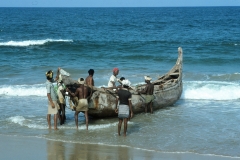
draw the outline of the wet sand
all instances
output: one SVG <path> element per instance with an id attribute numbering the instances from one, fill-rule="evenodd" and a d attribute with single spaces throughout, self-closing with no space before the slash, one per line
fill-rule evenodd
<path id="1" fill-rule="evenodd" d="M 0 153 L 0 159 L 12 159 L 25 160 L 27 159 L 42 160 L 46 159 L 51 160 L 55 159 L 60 160 L 83 160 L 87 159 L 92 160 L 110 160 L 115 159 L 120 160 L 125 159 L 134 160 L 132 159 L 141 160 L 157 160 L 161 159 L 168 160 L 183 160 L 187 159 L 198 160 L 206 159 L 211 160 L 221 160 L 240 159 L 238 158 L 225 157 L 219 156 L 207 155 L 203 155 L 191 153 L 165 153 L 154 151 L 150 151 L 119 146 L 111 146 L 91 144 L 86 144 L 72 143 L 56 141 L 48 140 L 40 138 L 29 137 L 9 136 L 0 135 Z"/>

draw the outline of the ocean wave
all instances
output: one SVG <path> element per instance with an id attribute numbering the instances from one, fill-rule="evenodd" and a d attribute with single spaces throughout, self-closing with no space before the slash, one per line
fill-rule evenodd
<path id="1" fill-rule="evenodd" d="M 46 89 L 45 84 L 37 84 L 33 85 L 6 85 L 0 86 L 0 95 L 11 96 L 46 96 L 47 94 L 47 93 Z"/>
<path id="2" fill-rule="evenodd" d="M 10 46 L 23 47 L 35 45 L 43 45 L 50 42 L 73 42 L 73 40 L 55 39 L 46 39 L 44 40 L 33 40 L 17 41 L 12 41 L 4 42 L 0 42 L 0 46 Z"/>
<path id="3" fill-rule="evenodd" d="M 210 100 L 235 100 L 240 98 L 240 85 L 237 83 L 229 82 L 209 81 L 188 81 L 183 83 L 183 92 L 181 98 L 182 99 L 194 99 L 201 100 L 199 99 Z"/>
<path id="4" fill-rule="evenodd" d="M 218 100 L 235 100 L 240 98 L 240 85 L 236 82 L 213 81 L 212 81 L 183 81 L 183 92 L 181 98 L 182 99 L 193 99 Z M 42 97 L 47 95 L 45 84 L 35 84 L 33 85 L 6 85 L 0 86 L 0 95 L 7 96 L 38 96 Z"/>
<path id="5" fill-rule="evenodd" d="M 37 120 L 32 120 L 26 117 L 20 116 L 14 116 L 6 119 L 8 122 L 22 126 L 34 129 L 47 129 L 48 127 L 45 121 L 45 119 L 40 119 L 36 121 Z M 88 129 L 91 130 L 99 130 L 113 127 L 117 126 L 118 122 L 113 122 L 115 123 L 101 124 L 94 124 L 89 126 Z M 73 123 L 66 125 L 58 126 L 59 129 L 76 129 L 76 127 L 74 123 Z M 86 129 L 85 122 L 84 124 L 80 124 L 78 128 L 80 130 L 84 130 Z M 133 124 L 133 122 L 128 122 L 131 124 Z"/>
<path id="6" fill-rule="evenodd" d="M 193 73 L 184 73 L 185 78 L 195 81 L 195 80 L 198 81 L 223 81 L 238 82 L 240 79 L 240 73 L 236 72 L 236 73 L 219 74 L 209 74 Z"/>

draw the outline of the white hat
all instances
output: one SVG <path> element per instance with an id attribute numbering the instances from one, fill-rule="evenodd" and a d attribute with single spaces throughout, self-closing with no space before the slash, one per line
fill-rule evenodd
<path id="1" fill-rule="evenodd" d="M 129 80 L 125 79 L 126 80 L 122 80 L 122 85 L 126 86 L 130 86 L 131 84 L 131 82 Z"/>
<path id="2" fill-rule="evenodd" d="M 78 81 L 79 84 L 84 84 L 84 78 L 79 78 Z M 82 79 L 82 80 L 81 81 L 81 79 Z"/>
<path id="3" fill-rule="evenodd" d="M 150 81 L 153 79 L 149 76 L 144 76 L 145 80 Z"/>

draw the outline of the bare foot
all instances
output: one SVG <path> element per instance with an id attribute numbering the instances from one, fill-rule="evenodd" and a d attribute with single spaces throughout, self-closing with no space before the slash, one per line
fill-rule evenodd
<path id="1" fill-rule="evenodd" d="M 60 130 L 58 128 L 54 128 L 54 130 Z"/>

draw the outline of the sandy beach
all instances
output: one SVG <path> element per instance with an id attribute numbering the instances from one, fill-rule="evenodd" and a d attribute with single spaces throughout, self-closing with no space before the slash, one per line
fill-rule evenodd
<path id="1" fill-rule="evenodd" d="M 211 155 L 202 155 L 191 153 L 163 153 L 155 151 L 150 151 L 119 146 L 111 146 L 90 144 L 68 143 L 57 141 L 48 140 L 40 138 L 29 137 L 9 136 L 5 136 L 1 135 L 0 138 L 1 143 L 0 148 L 1 152 L 0 159 L 16 159 L 23 160 L 30 159 L 41 160 L 46 159 L 51 160 L 55 159 L 62 160 L 66 159 L 69 160 L 77 160 L 93 159 L 97 160 L 118 159 L 120 160 L 123 159 L 150 160 L 162 159 L 169 160 L 182 160 L 186 159 L 199 160 L 205 159 L 212 160 L 222 160 L 237 159 L 239 158 L 223 157 Z"/>

